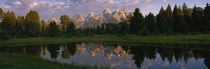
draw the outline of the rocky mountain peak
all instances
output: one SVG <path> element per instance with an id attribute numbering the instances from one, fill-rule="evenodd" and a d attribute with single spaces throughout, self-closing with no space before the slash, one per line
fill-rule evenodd
<path id="1" fill-rule="evenodd" d="M 86 18 L 82 17 L 78 12 L 75 16 L 74 14 L 74 17 L 71 18 L 74 23 L 75 23 L 77 29 L 78 28 L 79 28 L 83 26 L 85 19 Z"/>
<path id="2" fill-rule="evenodd" d="M 78 13 L 72 18 L 80 19 L 84 19 L 84 17 L 83 17 Z"/>
<path id="3" fill-rule="evenodd" d="M 124 9 L 119 10 L 119 12 L 123 12 L 127 11 L 123 8 Z"/>
<path id="4" fill-rule="evenodd" d="M 103 11 L 103 14 L 112 14 L 112 12 L 109 8 L 105 8 L 107 9 Z"/>
<path id="5" fill-rule="evenodd" d="M 98 17 L 98 18 L 102 19 L 103 18 L 103 14 L 99 14 Z"/>
<path id="6" fill-rule="evenodd" d="M 74 17 L 71 18 L 72 20 L 75 24 L 77 28 L 93 27 L 97 27 L 98 25 L 102 25 L 104 23 L 114 23 L 112 22 L 118 23 L 122 21 L 123 21 L 127 20 L 126 16 L 130 15 L 130 13 L 124 9 L 117 10 L 113 12 L 108 8 L 106 9 L 101 13 L 97 15 L 94 14 L 96 13 L 90 12 L 89 14 L 86 18 L 82 17 L 78 12 Z"/>
<path id="7" fill-rule="evenodd" d="M 95 17 L 95 13 L 94 12 L 90 12 L 88 16 L 86 17 L 88 18 Z"/>
<path id="8" fill-rule="evenodd" d="M 107 9 L 103 11 L 103 16 L 104 16 L 103 20 L 106 22 L 111 16 L 112 15 L 112 11 L 108 8 Z"/>
<path id="9" fill-rule="evenodd" d="M 59 24 L 60 20 L 56 18 L 52 18 L 51 17 L 50 22 L 54 22 L 53 21 L 57 23 L 55 24 Z"/>
<path id="10" fill-rule="evenodd" d="M 112 15 L 120 13 L 119 12 L 119 10 L 117 10 L 113 12 Z"/>

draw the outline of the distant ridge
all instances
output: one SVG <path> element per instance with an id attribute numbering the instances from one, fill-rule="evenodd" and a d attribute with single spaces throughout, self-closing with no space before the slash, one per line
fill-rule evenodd
<path id="1" fill-rule="evenodd" d="M 113 23 L 118 23 L 122 21 L 128 20 L 127 17 L 128 15 L 132 15 L 132 13 L 130 13 L 124 9 L 118 10 L 112 12 L 108 7 L 107 9 L 106 9 L 101 13 L 97 15 L 93 12 L 90 12 L 88 16 L 86 18 L 82 16 L 78 13 L 71 18 L 70 17 L 71 21 L 73 21 L 75 24 L 77 29 L 78 28 L 93 27 L 97 27 L 98 25 L 102 25 L 104 23 L 111 23 L 115 22 Z M 54 20 L 59 23 L 60 23 L 60 21 L 56 21 L 60 19 L 52 18 L 51 21 L 53 20 L 54 22 Z"/>

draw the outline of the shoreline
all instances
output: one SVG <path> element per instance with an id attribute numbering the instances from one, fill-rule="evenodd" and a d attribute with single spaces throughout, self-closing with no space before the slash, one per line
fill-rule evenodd
<path id="1" fill-rule="evenodd" d="M 17 38 L 13 38 L 8 40 L 2 41 L 0 41 L 0 47 L 11 46 L 18 46 L 35 45 L 39 45 L 56 44 L 74 43 L 80 42 L 84 42 L 101 43 L 106 43 L 117 44 L 134 45 L 145 45 L 149 44 L 154 45 L 158 44 L 163 45 L 210 45 L 210 35 L 208 34 L 200 34 L 196 35 L 154 35 L 148 36 L 130 35 L 126 35 L 122 36 L 116 35 L 102 35 L 84 36 L 80 37 L 76 36 L 70 37 L 72 38 L 58 37 L 42 37 L 24 38 L 20 38 L 22 39 Z"/>

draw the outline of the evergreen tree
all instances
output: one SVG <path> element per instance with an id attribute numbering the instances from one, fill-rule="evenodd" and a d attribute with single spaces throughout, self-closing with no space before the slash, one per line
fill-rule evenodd
<path id="1" fill-rule="evenodd" d="M 184 15 L 187 15 L 189 11 L 188 12 L 188 8 L 185 2 L 182 7 L 182 8 Z"/>
<path id="2" fill-rule="evenodd" d="M 148 29 L 150 33 L 158 33 L 158 28 L 157 24 L 155 20 L 155 16 L 150 12 L 148 16 L 145 17 L 145 21 L 148 25 Z"/>
<path id="3" fill-rule="evenodd" d="M 192 32 L 192 30 L 190 29 L 194 28 L 190 25 L 193 23 L 192 20 L 192 11 L 193 13 L 192 9 L 187 7 L 186 3 L 184 3 L 182 7 L 182 10 L 184 14 L 184 18 L 185 22 L 187 25 L 189 31 Z"/>
<path id="4" fill-rule="evenodd" d="M 129 25 L 127 21 L 123 21 L 125 22 L 121 22 L 119 23 L 120 29 L 119 33 L 122 34 L 128 34 L 129 29 Z"/>
<path id="5" fill-rule="evenodd" d="M 157 21 L 159 32 L 162 33 L 164 32 L 164 28 L 162 24 L 164 23 L 162 23 L 163 19 L 163 16 L 165 12 L 164 8 L 162 6 L 157 16 L 155 17 L 157 17 Z"/>
<path id="6" fill-rule="evenodd" d="M 114 23 L 107 23 L 106 25 L 105 23 L 106 29 L 106 33 L 109 34 L 115 34 L 119 33 L 120 28 L 118 24 Z"/>
<path id="7" fill-rule="evenodd" d="M 167 21 L 168 33 L 174 32 L 173 31 L 173 26 L 172 28 L 173 18 L 173 13 L 171 7 L 170 3 L 166 9 L 166 11 L 164 15 Z"/>
<path id="8" fill-rule="evenodd" d="M 185 33 L 186 35 L 189 31 L 189 29 L 187 23 L 185 21 L 185 16 L 182 9 L 181 8 L 180 6 L 179 8 L 179 16 L 180 20 L 179 18 L 180 26 L 179 32 L 181 33 Z"/>
<path id="9" fill-rule="evenodd" d="M 192 16 L 193 21 L 192 26 L 192 31 L 195 32 L 203 32 L 203 29 L 202 29 L 204 25 L 202 24 L 203 22 L 203 17 L 202 19 L 203 15 L 202 13 L 203 9 L 202 8 L 194 6 Z"/>
<path id="10" fill-rule="evenodd" d="M 188 28 L 187 25 L 184 20 L 184 14 L 182 10 L 181 11 L 181 7 L 178 8 L 177 5 L 175 5 L 173 13 L 174 25 L 173 24 L 174 30 L 174 32 L 183 33 L 187 33 L 188 32 Z"/>
<path id="11" fill-rule="evenodd" d="M 95 29 L 95 33 L 97 34 L 101 34 L 102 29 L 101 26 L 98 25 Z"/>
<path id="12" fill-rule="evenodd" d="M 56 22 L 52 21 L 54 22 L 51 22 L 49 25 L 48 34 L 51 38 L 52 37 L 58 36 L 59 32 L 58 26 L 57 26 Z"/>
<path id="13" fill-rule="evenodd" d="M 70 21 L 70 22 L 67 27 L 67 32 L 73 34 L 75 33 L 76 29 L 76 27 L 74 23 Z"/>
<path id="14" fill-rule="evenodd" d="M 134 16 L 131 18 L 130 29 L 129 28 L 130 33 L 135 34 L 142 32 L 143 32 L 143 31 L 145 27 L 141 26 L 143 27 L 140 26 L 144 24 L 144 17 L 142 16 L 142 12 L 141 14 L 139 8 L 136 8 L 134 12 L 133 11 Z"/>
<path id="15" fill-rule="evenodd" d="M 173 20 L 173 13 L 171 7 L 171 5 L 169 4 L 164 15 L 165 15 L 166 19 L 167 19 L 168 23 L 172 24 Z"/>
<path id="16" fill-rule="evenodd" d="M 101 33 L 104 34 L 106 33 L 105 24 L 106 23 L 103 23 L 101 29 Z"/>
<path id="17" fill-rule="evenodd" d="M 210 32 L 210 5 L 208 5 L 208 2 L 204 10 L 204 19 L 205 23 L 204 21 L 204 26 L 205 32 Z"/>
<path id="18" fill-rule="evenodd" d="M 166 12 L 162 6 L 161 8 L 158 15 L 157 16 L 157 20 L 158 26 L 160 33 L 169 34 L 173 31 L 172 29 L 171 22 L 170 24 L 169 20 L 167 20 L 166 16 Z M 169 17 L 171 16 L 167 16 Z M 167 18 L 169 19 L 171 18 Z"/>
<path id="19" fill-rule="evenodd" d="M 165 12 L 165 11 L 163 7 L 161 7 L 160 12 L 159 10 L 158 16 L 164 16 Z"/>
<path id="20" fill-rule="evenodd" d="M 29 10 L 29 14 L 28 12 L 25 18 L 25 27 L 26 33 L 27 35 L 32 37 L 37 36 L 39 36 L 41 30 L 40 21 L 40 17 L 37 11 L 35 11 L 31 10 L 30 12 Z"/>

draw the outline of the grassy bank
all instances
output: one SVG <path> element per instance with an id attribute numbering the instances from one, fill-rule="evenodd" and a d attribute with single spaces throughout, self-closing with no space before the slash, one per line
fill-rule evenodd
<path id="1" fill-rule="evenodd" d="M 40 57 L 35 57 L 29 56 L 18 54 L 14 54 L 0 53 L 0 69 L 95 69 L 97 68 L 92 68 L 85 66 L 79 66 L 68 64 L 62 64 L 54 61 L 54 62 L 41 59 Z"/>
<path id="2" fill-rule="evenodd" d="M 75 36 L 70 38 L 56 37 L 52 38 L 48 37 L 38 37 L 32 38 L 16 39 L 12 39 L 4 41 L 0 41 L 0 46 L 12 46 L 33 45 L 50 44 L 70 43 L 77 42 L 94 42 L 101 43 L 105 42 L 119 44 L 130 44 L 134 45 L 147 44 L 210 44 L 210 35 L 206 34 L 200 34 L 198 35 L 167 35 L 169 36 L 163 35 L 146 36 L 132 35 L 127 35 L 123 36 L 115 35 L 101 35 L 87 36 L 79 37 Z"/>

